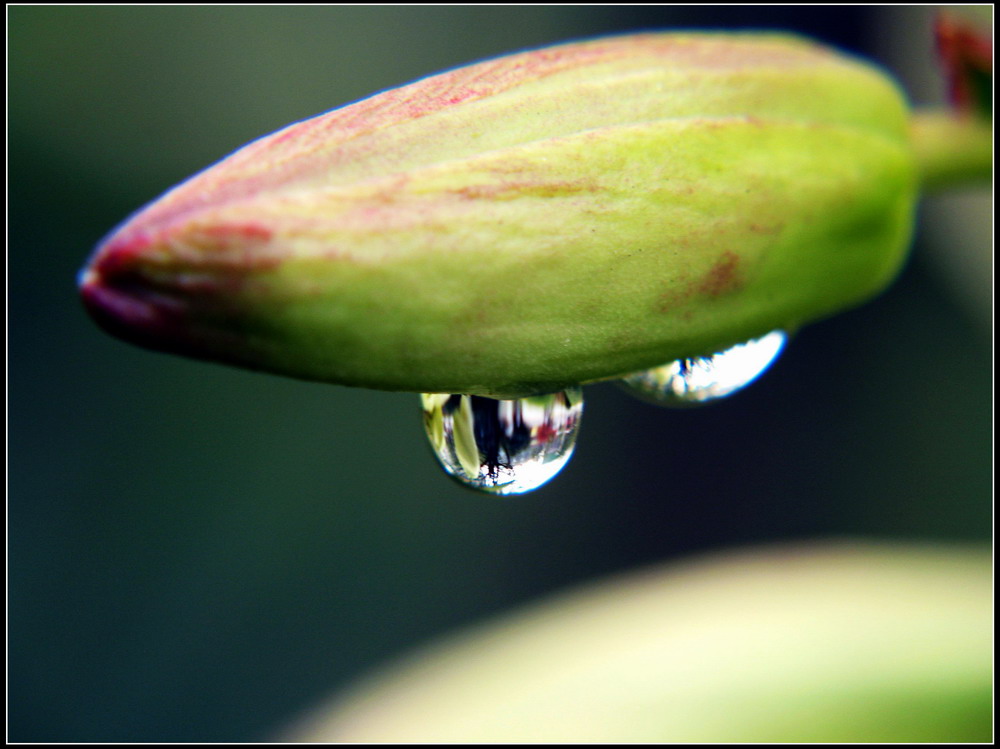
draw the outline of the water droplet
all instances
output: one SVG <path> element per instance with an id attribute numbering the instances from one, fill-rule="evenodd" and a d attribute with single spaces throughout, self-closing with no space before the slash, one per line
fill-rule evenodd
<path id="1" fill-rule="evenodd" d="M 784 347 L 787 337 L 783 331 L 774 331 L 764 336 L 708 356 L 682 359 L 626 377 L 622 381 L 628 391 L 642 398 L 662 405 L 683 406 L 700 404 L 730 395 L 748 385 L 770 366 Z"/>
<path id="2" fill-rule="evenodd" d="M 574 448 L 583 406 L 582 389 L 575 387 L 557 393 L 511 400 L 499 400 L 478 396 L 442 394 L 422 394 L 421 398 L 425 428 L 435 454 L 448 474 L 464 485 L 490 494 L 509 495 L 532 491 L 553 478 L 569 460 Z"/>

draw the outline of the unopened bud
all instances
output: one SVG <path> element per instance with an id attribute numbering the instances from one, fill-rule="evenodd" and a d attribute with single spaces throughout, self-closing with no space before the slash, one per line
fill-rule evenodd
<path id="1" fill-rule="evenodd" d="M 141 345 L 303 378 L 384 389 L 513 397 L 621 375 L 682 357 L 709 353 L 776 329 L 790 330 L 864 300 L 882 288 L 898 270 L 909 242 L 917 181 L 904 101 L 893 82 L 874 68 L 796 37 L 746 34 L 646 34 L 568 44 L 491 60 L 435 76 L 296 124 L 252 143 L 140 211 L 104 240 L 80 278 L 87 309 L 109 330 Z"/>

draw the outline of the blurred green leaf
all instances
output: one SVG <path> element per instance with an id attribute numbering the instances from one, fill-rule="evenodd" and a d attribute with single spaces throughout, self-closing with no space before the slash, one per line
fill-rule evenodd
<path id="1" fill-rule="evenodd" d="M 991 736 L 991 625 L 989 553 L 975 548 L 842 543 L 754 550 L 628 575 L 571 593 L 447 641 L 369 681 L 294 731 L 295 740 L 357 742 L 888 742 L 989 741 Z"/>

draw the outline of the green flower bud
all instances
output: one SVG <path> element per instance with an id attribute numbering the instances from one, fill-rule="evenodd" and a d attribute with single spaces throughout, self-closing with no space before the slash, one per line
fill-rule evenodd
<path id="1" fill-rule="evenodd" d="M 885 286 L 905 258 L 919 181 L 905 102 L 891 79 L 868 65 L 795 37 L 745 34 L 646 34 L 575 43 L 499 58 L 425 79 L 294 125 L 250 144 L 138 212 L 104 241 L 80 277 L 84 303 L 105 328 L 141 345 L 303 378 L 383 389 L 515 397 L 613 377 L 678 358 L 708 353 L 776 329 L 792 329 L 864 300 Z"/>

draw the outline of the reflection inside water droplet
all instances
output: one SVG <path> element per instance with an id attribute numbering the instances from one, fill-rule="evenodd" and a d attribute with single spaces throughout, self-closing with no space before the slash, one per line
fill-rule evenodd
<path id="1" fill-rule="evenodd" d="M 628 391 L 646 400 L 669 406 L 684 406 L 708 402 L 734 393 L 752 382 L 770 366 L 784 347 L 787 337 L 783 331 L 774 331 L 764 336 L 708 356 L 682 359 L 623 378 L 622 382 Z"/>
<path id="2" fill-rule="evenodd" d="M 534 490 L 555 476 L 567 462 L 573 452 L 583 406 L 582 391 L 577 386 L 558 393 L 511 400 L 498 400 L 479 396 L 440 394 L 422 394 L 421 398 L 425 428 L 434 452 L 448 474 L 464 485 L 488 493 L 502 495 L 520 494 Z"/>

